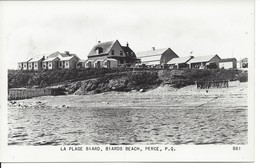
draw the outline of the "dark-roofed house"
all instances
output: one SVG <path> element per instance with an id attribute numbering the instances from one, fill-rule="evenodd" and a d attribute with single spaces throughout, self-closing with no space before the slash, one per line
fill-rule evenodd
<path id="1" fill-rule="evenodd" d="M 219 67 L 219 62 L 221 59 L 217 54 L 215 55 L 201 56 L 197 56 L 187 62 L 188 63 L 190 68 L 194 68 L 203 69 L 207 68 L 209 66 Z"/>
<path id="2" fill-rule="evenodd" d="M 32 60 L 32 58 L 31 58 L 26 61 L 22 62 L 18 62 L 18 69 L 21 70 L 28 70 L 28 65 L 30 60 Z"/>
<path id="3" fill-rule="evenodd" d="M 122 46 L 122 48 L 124 52 L 126 55 L 125 63 L 127 67 L 129 67 L 133 65 L 135 65 L 135 64 L 140 62 L 140 59 L 137 59 L 135 52 L 130 48 L 128 43 L 127 42 L 126 46 Z"/>
<path id="4" fill-rule="evenodd" d="M 237 62 L 236 58 L 223 58 L 225 59 L 221 59 L 219 62 L 219 68 L 228 69 L 232 69 L 237 68 Z"/>
<path id="5" fill-rule="evenodd" d="M 42 61 L 45 59 L 44 56 L 42 57 L 36 57 L 30 60 L 28 66 L 29 66 L 29 70 L 41 70 L 42 68 Z"/>
<path id="6" fill-rule="evenodd" d="M 167 64 L 170 60 L 174 58 L 178 58 L 179 56 L 169 48 L 159 49 L 155 49 L 154 46 L 152 50 L 140 52 L 136 53 L 137 58 L 141 60 L 141 63 L 146 65 L 149 66 L 161 66 Z"/>
<path id="7" fill-rule="evenodd" d="M 174 58 L 170 60 L 167 64 L 169 65 L 169 68 L 174 69 L 176 69 L 189 68 L 189 64 L 186 63 L 193 58 L 194 58 L 194 56 L 190 56 L 188 57 L 184 57 Z"/>
<path id="8" fill-rule="evenodd" d="M 118 61 L 118 66 L 128 66 L 135 63 L 138 59 L 137 60 L 135 54 L 129 47 L 127 43 L 127 46 L 121 46 L 121 45 L 118 40 L 116 40 L 114 41 L 102 42 L 101 44 L 100 40 L 92 49 L 88 55 L 88 64 L 92 64 L 96 62 L 97 66 L 95 67 L 103 67 L 102 63 L 101 65 L 100 63 L 104 61 L 105 59 L 110 58 L 114 59 Z M 94 67 L 94 65 L 89 65 L 89 67 Z M 98 60 L 98 64 L 97 62 Z"/>

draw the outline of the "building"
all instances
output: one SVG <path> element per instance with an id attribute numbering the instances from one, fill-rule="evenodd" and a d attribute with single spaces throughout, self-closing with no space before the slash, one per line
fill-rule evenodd
<path id="1" fill-rule="evenodd" d="M 77 68 L 80 69 L 86 68 L 86 64 L 87 60 L 80 60 L 82 59 L 78 60 L 77 64 L 76 65 Z"/>
<path id="2" fill-rule="evenodd" d="M 191 60 L 193 57 L 194 59 L 194 56 L 190 56 L 188 57 L 184 57 L 174 58 L 170 60 L 167 64 L 168 64 L 170 69 L 178 69 L 189 68 L 189 64 L 186 63 Z"/>
<path id="3" fill-rule="evenodd" d="M 56 68 L 62 69 L 75 69 L 77 67 L 77 63 L 80 59 L 79 58 L 76 54 L 72 54 L 68 51 L 66 51 L 63 53 L 56 51 L 58 52 L 55 52 L 47 57 L 47 59 L 50 59 L 59 58 L 54 61 L 57 61 L 58 59 L 58 66 L 56 67 L 56 62 L 55 65 L 54 63 L 55 67 L 52 68 L 58 69 Z"/>
<path id="4" fill-rule="evenodd" d="M 118 67 L 118 61 L 115 59 L 109 58 L 107 58 L 101 62 L 101 66 L 104 68 L 113 68 Z"/>
<path id="5" fill-rule="evenodd" d="M 28 65 L 30 60 L 32 60 L 32 58 L 31 58 L 26 61 L 22 62 L 18 62 L 18 70 L 29 70 Z"/>
<path id="6" fill-rule="evenodd" d="M 60 61 L 59 57 L 47 57 L 46 59 L 42 61 L 42 69 L 49 70 L 58 69 L 59 65 L 59 59 Z"/>
<path id="7" fill-rule="evenodd" d="M 134 52 L 130 48 L 128 44 L 125 46 L 121 46 L 121 45 L 118 40 L 116 40 L 114 41 L 102 42 L 101 44 L 100 40 L 92 49 L 88 55 L 88 64 L 90 64 L 86 67 L 102 67 L 101 61 L 102 62 L 108 58 L 113 59 L 118 61 L 118 66 L 124 66 L 122 67 L 134 65 L 138 60 L 136 57 Z"/>
<path id="8" fill-rule="evenodd" d="M 198 56 L 194 57 L 187 62 L 189 64 L 189 68 L 196 68 L 200 69 L 211 68 L 218 68 L 219 66 L 219 62 L 221 59 L 217 54 L 216 55 L 200 56 Z"/>
<path id="9" fill-rule="evenodd" d="M 240 68 L 248 68 L 248 58 L 244 58 L 240 60 Z"/>
<path id="10" fill-rule="evenodd" d="M 80 59 L 76 56 L 68 56 L 64 57 L 58 57 L 60 58 L 59 63 L 59 68 L 64 69 L 75 69 L 76 67 L 76 65 L 79 60 Z"/>
<path id="11" fill-rule="evenodd" d="M 219 68 L 228 69 L 232 69 L 237 68 L 237 62 L 236 58 L 224 58 L 226 59 L 221 59 L 219 62 Z"/>
<path id="12" fill-rule="evenodd" d="M 159 49 L 155 49 L 153 46 L 152 50 L 146 51 L 144 51 L 136 53 L 137 58 L 141 60 L 141 64 L 144 64 L 148 66 L 161 66 L 166 64 L 171 60 L 174 58 L 178 58 L 179 56 L 169 48 Z"/>
<path id="13" fill-rule="evenodd" d="M 42 61 L 46 58 L 44 56 L 42 57 L 32 58 L 29 62 L 28 64 L 29 68 L 29 70 L 41 70 L 42 68 Z"/>
<path id="14" fill-rule="evenodd" d="M 128 43 L 127 42 L 126 46 L 122 46 L 122 48 L 124 52 L 126 55 L 125 61 L 125 65 L 128 67 L 130 67 L 136 64 L 136 63 L 140 63 L 140 59 L 137 59 L 135 52 L 130 48 Z"/>

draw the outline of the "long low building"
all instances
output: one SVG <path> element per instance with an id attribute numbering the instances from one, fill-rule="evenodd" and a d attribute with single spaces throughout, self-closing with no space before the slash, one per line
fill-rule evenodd
<path id="1" fill-rule="evenodd" d="M 155 49 L 153 46 L 153 49 L 148 51 L 144 51 L 136 53 L 137 58 L 141 60 L 141 64 L 144 64 L 148 66 L 161 66 L 168 63 L 168 62 L 174 58 L 178 58 L 179 56 L 174 52 L 173 52 L 171 48 Z"/>
<path id="2" fill-rule="evenodd" d="M 212 68 L 218 68 L 220 67 L 220 63 L 227 63 L 225 62 L 232 60 L 230 59 L 221 59 L 216 53 L 215 55 L 201 56 L 194 56 L 184 57 L 174 58 L 170 60 L 167 64 L 168 64 L 170 68 L 182 69 L 183 68 L 195 68 L 199 69 Z M 233 58 L 232 59 L 233 61 Z M 227 69 L 227 66 L 226 67 Z"/>
<path id="3" fill-rule="evenodd" d="M 219 62 L 221 59 L 216 53 L 215 55 L 201 56 L 196 56 L 195 58 L 195 56 L 186 63 L 189 64 L 189 68 L 193 68 L 204 69 L 208 66 L 209 66 L 213 65 L 211 66 L 219 67 Z"/>
<path id="4" fill-rule="evenodd" d="M 188 68 L 189 68 L 189 64 L 186 63 L 191 60 L 193 57 L 194 59 L 194 56 L 190 56 L 188 57 L 184 57 L 174 58 L 170 60 L 167 64 L 169 65 L 169 68 L 173 69 Z"/>

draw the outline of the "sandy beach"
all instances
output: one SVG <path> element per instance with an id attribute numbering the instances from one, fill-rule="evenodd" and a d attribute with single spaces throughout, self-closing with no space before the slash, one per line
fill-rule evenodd
<path id="1" fill-rule="evenodd" d="M 9 127 L 8 144 L 11 145 L 103 145 L 107 144 L 114 145 L 139 145 L 158 144 L 165 145 L 194 144 L 198 145 L 205 144 L 247 144 L 247 88 L 248 83 L 241 83 L 237 82 L 230 82 L 229 88 L 197 89 L 195 85 L 188 86 L 180 89 L 172 88 L 166 85 L 146 92 L 109 92 L 92 95 L 76 95 L 54 96 L 46 96 L 29 99 L 8 102 L 8 123 Z"/>

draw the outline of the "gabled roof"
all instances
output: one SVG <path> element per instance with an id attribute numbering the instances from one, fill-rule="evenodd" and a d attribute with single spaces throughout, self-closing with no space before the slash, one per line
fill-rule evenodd
<path id="1" fill-rule="evenodd" d="M 58 51 L 57 51 L 53 53 L 48 56 L 47 57 L 47 58 L 56 57 L 69 57 L 76 56 L 77 58 L 77 55 L 75 54 L 67 53 L 69 54 L 65 53 L 62 53 Z"/>
<path id="2" fill-rule="evenodd" d="M 59 57 L 57 56 L 61 55 L 61 53 L 57 51 L 53 53 L 46 57 L 48 58 Z"/>
<path id="3" fill-rule="evenodd" d="M 136 54 L 137 58 L 140 58 L 150 56 L 162 55 L 165 51 L 169 49 L 170 48 L 165 48 L 161 49 L 158 49 L 146 51 L 138 52 Z"/>
<path id="4" fill-rule="evenodd" d="M 76 57 L 79 61 L 79 57 L 75 54 L 73 54 L 61 53 L 57 51 L 53 53 L 46 57 L 48 58 L 45 60 L 49 61 L 50 61 L 54 60 L 55 58 L 60 58 L 59 59 L 59 60 L 64 61 L 66 61 L 72 59 L 74 57 Z M 54 58 L 53 60 L 50 58 Z M 43 61 L 45 62 L 47 61 L 45 61 Z"/>
<path id="5" fill-rule="evenodd" d="M 59 57 L 50 57 L 46 58 L 43 62 L 55 61 L 53 60 L 57 59 L 60 60 Z"/>
<path id="6" fill-rule="evenodd" d="M 129 57 L 136 58 L 136 56 L 132 49 L 128 46 L 122 46 L 122 48 L 128 58 Z"/>
<path id="7" fill-rule="evenodd" d="M 32 58 L 29 62 L 37 62 L 43 59 L 43 57 L 34 57 L 36 58 Z"/>
<path id="8" fill-rule="evenodd" d="M 225 58 L 223 59 L 222 59 L 218 62 L 227 62 L 236 61 L 236 58 Z"/>
<path id="9" fill-rule="evenodd" d="M 59 56 L 57 57 L 61 60 L 59 61 L 67 61 L 75 57 L 75 58 L 80 59 L 75 55 L 73 56 L 64 56 L 66 57 Z"/>
<path id="10" fill-rule="evenodd" d="M 103 55 L 109 54 L 110 51 L 117 40 L 113 41 L 111 41 L 99 43 L 94 46 L 88 55 L 88 56 Z M 98 48 L 102 48 L 103 50 L 103 52 L 99 54 L 96 53 L 96 49 Z"/>
<path id="11" fill-rule="evenodd" d="M 167 64 L 177 64 L 186 63 L 194 57 L 190 56 L 188 57 L 184 57 L 174 58 L 170 60 Z"/>
<path id="12" fill-rule="evenodd" d="M 190 63 L 197 63 L 204 62 L 208 62 L 213 58 L 216 56 L 220 59 L 221 59 L 217 54 L 215 55 L 201 56 L 197 56 L 187 62 Z"/>
<path id="13" fill-rule="evenodd" d="M 22 61 L 18 63 L 23 63 L 31 61 L 33 58 L 29 58 L 31 59 L 27 59 L 27 61 Z"/>

